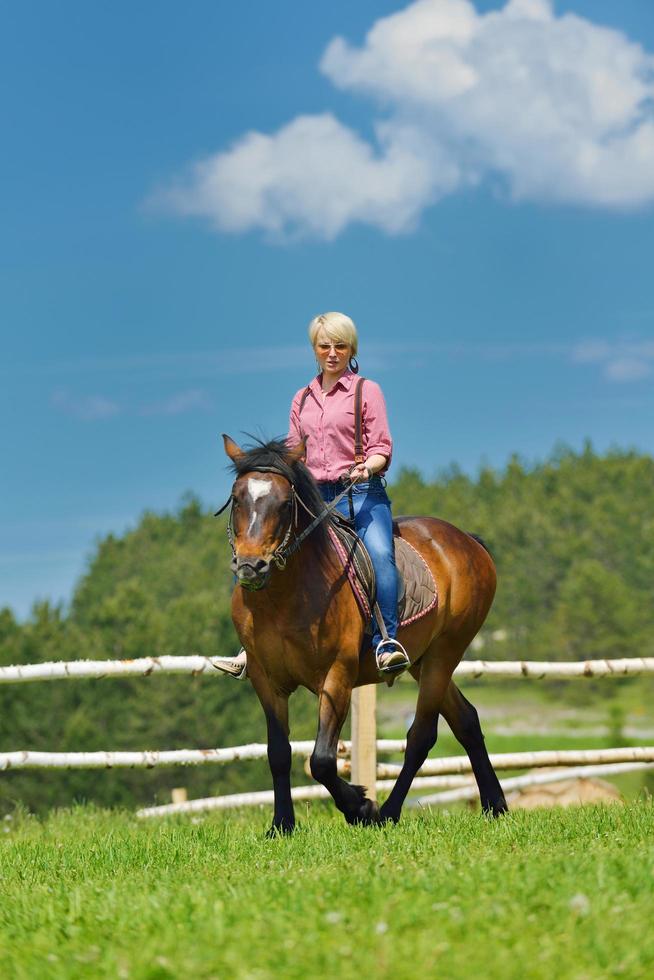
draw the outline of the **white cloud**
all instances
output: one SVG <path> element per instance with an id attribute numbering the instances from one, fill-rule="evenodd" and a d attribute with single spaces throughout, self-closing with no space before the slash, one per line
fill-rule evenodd
<path id="1" fill-rule="evenodd" d="M 609 359 L 612 351 L 612 345 L 603 340 L 587 340 L 580 343 L 576 346 L 573 352 L 573 360 L 578 363 L 597 363 Z"/>
<path id="2" fill-rule="evenodd" d="M 419 0 L 401 12 L 374 24 L 362 48 L 353 48 L 341 39 L 331 41 L 320 66 L 334 84 L 342 88 L 363 91 L 385 101 L 399 118 L 407 118 L 445 144 L 464 170 L 479 174 L 502 174 L 513 197 L 611 205 L 633 205 L 654 200 L 654 115 L 650 101 L 654 96 L 654 58 L 622 34 L 571 14 L 555 17 L 547 0 L 512 0 L 501 10 L 480 16 L 468 0 Z"/>
<path id="3" fill-rule="evenodd" d="M 51 402 L 54 407 L 68 415 L 85 420 L 91 420 L 108 419 L 120 413 L 120 406 L 114 401 L 101 395 L 75 396 L 65 389 L 58 389 L 52 393 Z"/>
<path id="4" fill-rule="evenodd" d="M 179 378 L 181 374 L 186 376 L 215 378 L 218 374 L 244 374 L 274 370 L 292 369 L 306 365 L 307 345 L 303 344 L 247 347 L 223 347 L 210 350 L 178 351 L 167 354 L 150 353 L 139 355 L 96 357 L 80 357 L 63 361 L 49 360 L 34 364 L 26 362 L 9 367 L 0 366 L 0 377 L 17 376 L 62 377 L 82 374 L 86 376 L 98 373 L 139 376 L 147 374 L 161 378 Z M 66 389 L 60 389 L 55 396 L 65 393 Z"/>
<path id="5" fill-rule="evenodd" d="M 144 406 L 140 409 L 139 414 L 146 416 L 177 416 L 193 411 L 210 411 L 213 407 L 213 403 L 210 397 L 203 389 L 192 389 L 179 392 L 164 400 Z"/>
<path id="6" fill-rule="evenodd" d="M 605 378 L 614 382 L 623 383 L 641 380 L 654 374 L 654 341 L 624 341 L 612 342 L 591 340 L 580 343 L 573 351 L 573 361 L 580 363 L 591 363 L 600 365 Z"/>
<path id="7" fill-rule="evenodd" d="M 177 392 L 164 399 L 153 403 L 129 406 L 99 395 L 81 396 L 72 394 L 66 389 L 62 388 L 54 391 L 51 397 L 51 404 L 58 410 L 69 416 L 87 421 L 104 420 L 122 414 L 145 416 L 176 416 L 195 411 L 210 411 L 213 407 L 213 401 L 205 390 L 196 388 Z"/>
<path id="8" fill-rule="evenodd" d="M 626 357 L 619 357 L 607 362 L 605 366 L 605 375 L 610 380 L 620 382 L 624 382 L 640 380 L 651 375 L 652 371 L 652 366 L 646 360 Z"/>
<path id="9" fill-rule="evenodd" d="M 230 149 L 195 164 L 189 181 L 158 193 L 153 200 L 184 215 L 206 217 L 220 231 L 243 232 L 257 227 L 274 234 L 304 232 L 318 238 L 332 239 L 351 222 L 365 222 L 392 233 L 411 227 L 427 201 L 433 197 L 438 184 L 452 190 L 460 178 L 453 163 L 445 164 L 439 182 L 436 178 L 418 132 L 378 127 L 379 152 L 329 114 L 298 117 L 272 136 L 254 132 L 247 134 Z"/>
<path id="10" fill-rule="evenodd" d="M 338 37 L 329 42 L 319 67 L 337 88 L 373 99 L 375 141 L 369 142 L 329 114 L 298 116 L 273 134 L 247 133 L 229 148 L 196 163 L 186 177 L 155 195 L 153 201 L 181 214 L 207 218 L 219 231 L 238 232 L 261 229 L 274 236 L 303 235 L 331 240 L 352 222 L 366 223 L 391 234 L 411 230 L 424 209 L 446 195 L 489 178 L 500 178 L 511 198 L 610 207 L 635 207 L 654 202 L 654 57 L 622 33 L 569 13 L 556 17 L 549 0 L 509 0 L 503 8 L 481 15 L 469 0 L 417 0 L 401 11 L 376 21 L 359 48 Z"/>

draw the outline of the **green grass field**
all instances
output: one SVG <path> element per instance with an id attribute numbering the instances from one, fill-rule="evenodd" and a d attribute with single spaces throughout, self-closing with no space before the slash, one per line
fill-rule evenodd
<path id="1" fill-rule="evenodd" d="M 0 835 L 0 972 L 3 978 L 120 977 L 141 978 L 194 977 L 466 977 L 644 977 L 654 975 L 654 804 L 645 799 L 625 805 L 515 813 L 494 823 L 472 812 L 410 814 L 399 826 L 381 829 L 348 828 L 330 806 L 320 805 L 299 808 L 300 828 L 292 838 L 264 840 L 269 811 L 142 823 L 129 814 L 84 808 L 54 813 L 42 820 L 19 813 L 5 820 Z"/>

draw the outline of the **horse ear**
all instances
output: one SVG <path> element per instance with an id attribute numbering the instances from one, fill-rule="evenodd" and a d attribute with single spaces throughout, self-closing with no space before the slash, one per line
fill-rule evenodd
<path id="1" fill-rule="evenodd" d="M 222 435 L 224 444 L 225 451 L 229 458 L 234 462 L 243 455 L 243 451 L 228 435 L 223 433 Z"/>
<path id="2" fill-rule="evenodd" d="M 297 462 L 305 460 L 306 454 L 306 436 L 294 447 L 289 449 L 287 453 L 287 458 L 290 464 L 293 465 Z"/>

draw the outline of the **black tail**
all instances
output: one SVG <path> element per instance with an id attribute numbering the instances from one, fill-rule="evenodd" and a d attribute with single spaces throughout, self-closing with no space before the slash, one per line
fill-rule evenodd
<path id="1" fill-rule="evenodd" d="M 483 547 L 494 561 L 494 556 L 490 548 L 480 535 L 474 534 L 469 533 L 469 536 L 479 543 Z"/>

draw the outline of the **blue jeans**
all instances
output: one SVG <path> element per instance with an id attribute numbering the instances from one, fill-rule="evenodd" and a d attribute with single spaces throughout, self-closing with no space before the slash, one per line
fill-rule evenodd
<path id="1" fill-rule="evenodd" d="M 352 489 L 355 529 L 364 542 L 372 560 L 376 578 L 376 597 L 389 636 L 395 638 L 397 633 L 398 578 L 395 561 L 392 528 L 391 503 L 380 477 L 375 476 L 369 481 L 356 484 Z M 343 490 L 342 485 L 330 483 L 318 483 L 319 488 L 324 500 L 329 503 Z M 346 518 L 350 517 L 349 505 L 347 496 L 341 500 L 336 509 Z M 377 645 L 382 638 L 378 625 L 373 617 L 373 647 Z"/>

